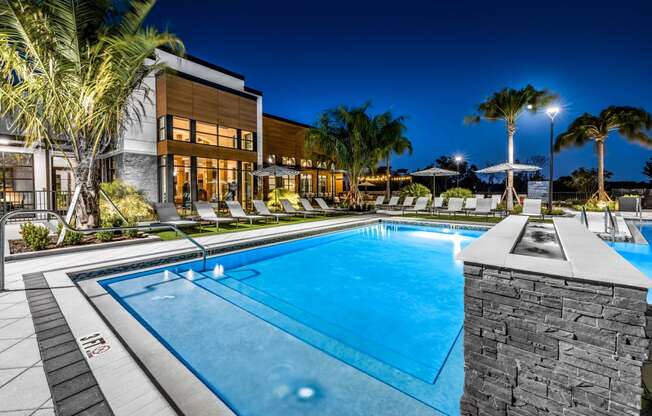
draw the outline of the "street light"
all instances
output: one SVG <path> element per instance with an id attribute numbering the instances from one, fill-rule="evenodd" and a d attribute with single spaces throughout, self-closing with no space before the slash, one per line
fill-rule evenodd
<path id="1" fill-rule="evenodd" d="M 459 166 L 462 160 L 463 160 L 462 156 L 458 155 L 454 157 L 454 160 L 456 164 L 456 169 L 458 173 L 457 178 L 457 187 L 459 188 L 459 176 L 460 171 L 459 170 Z"/>
<path id="2" fill-rule="evenodd" d="M 560 107 L 554 106 L 546 109 L 546 113 L 550 119 L 550 150 L 549 173 L 549 184 L 548 207 L 550 211 L 552 211 L 553 197 L 553 191 L 554 169 L 554 146 L 553 142 L 554 138 L 554 121 L 556 117 L 560 111 Z"/>

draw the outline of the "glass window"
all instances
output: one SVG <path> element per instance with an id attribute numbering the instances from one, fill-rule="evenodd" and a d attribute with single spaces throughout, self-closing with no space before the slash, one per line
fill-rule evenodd
<path id="1" fill-rule="evenodd" d="M 190 140 L 190 120 L 185 118 L 173 117 L 173 130 L 172 136 L 174 141 L 175 140 L 189 142 Z"/>
<path id="2" fill-rule="evenodd" d="M 218 202 L 218 163 L 217 159 L 199 158 L 198 156 L 197 161 L 197 200 L 199 201 Z"/>
<path id="3" fill-rule="evenodd" d="M 304 194 L 308 193 L 312 193 L 312 175 L 310 174 L 301 174 L 300 177 L 300 192 Z"/>
<path id="4" fill-rule="evenodd" d="M 245 203 L 251 201 L 253 198 L 253 176 L 251 173 L 253 170 L 253 164 L 248 162 L 242 162 L 241 166 L 242 170 L 241 175 L 241 200 L 245 202 Z"/>
<path id="5" fill-rule="evenodd" d="M 212 145 L 217 145 L 218 141 L 217 136 L 218 130 L 217 125 L 208 123 L 196 121 L 196 143 Z"/>
<path id="6" fill-rule="evenodd" d="M 323 175 L 319 175 L 318 180 L 318 193 L 322 195 L 327 193 L 327 176 Z"/>
<path id="7" fill-rule="evenodd" d="M 317 162 L 317 167 L 323 169 L 327 169 L 328 167 L 327 162 L 321 161 L 319 162 Z"/>
<path id="8" fill-rule="evenodd" d="M 237 129 L 220 126 L 218 130 L 219 138 L 219 146 L 233 148 L 237 148 Z"/>
<path id="9" fill-rule="evenodd" d="M 229 160 L 219 160 L 219 199 L 225 201 L 236 200 L 237 198 L 238 185 L 237 178 L 237 162 Z"/>
<path id="10" fill-rule="evenodd" d="M 274 177 L 267 177 L 266 179 L 268 183 L 268 189 L 270 192 L 276 188 L 276 178 Z"/>
<path id="11" fill-rule="evenodd" d="M 292 192 L 296 192 L 296 182 L 295 177 L 286 176 L 282 176 L 281 179 L 282 183 L 281 187 L 282 187 L 287 190 Z"/>
<path id="12" fill-rule="evenodd" d="M 166 140 L 166 118 L 165 116 L 161 116 L 158 120 L 158 140 L 161 141 Z"/>
<path id="13" fill-rule="evenodd" d="M 249 131 L 241 130 L 241 148 L 244 150 L 254 151 L 254 133 Z"/>
<path id="14" fill-rule="evenodd" d="M 174 161 L 173 172 L 174 203 L 185 208 L 191 208 L 191 170 L 190 157 L 186 156 L 179 156 L 175 155 L 173 161 Z"/>
<path id="15" fill-rule="evenodd" d="M 296 158 L 292 157 L 282 157 L 281 160 L 281 162 L 283 165 L 294 166 L 296 165 Z"/>
<path id="16" fill-rule="evenodd" d="M 308 159 L 301 159 L 301 167 L 308 168 L 314 167 L 313 166 L 312 160 Z"/>
<path id="17" fill-rule="evenodd" d="M 15 209 L 30 208 L 35 208 L 34 202 L 34 182 L 33 159 L 32 155 L 28 154 L 7 152 L 0 152 L 1 159 L 0 162 L 0 208 L 5 212 Z"/>
<path id="18" fill-rule="evenodd" d="M 160 200 L 164 202 L 168 201 L 167 176 L 167 156 L 159 156 L 158 173 L 158 177 Z"/>

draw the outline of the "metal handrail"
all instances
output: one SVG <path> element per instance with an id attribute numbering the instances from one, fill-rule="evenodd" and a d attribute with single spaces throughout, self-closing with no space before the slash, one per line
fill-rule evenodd
<path id="1" fill-rule="evenodd" d="M 586 210 L 584 206 L 582 206 L 581 217 L 581 221 L 588 229 L 589 227 L 589 223 L 587 214 Z"/>
<path id="2" fill-rule="evenodd" d="M 605 208 L 605 232 L 610 234 L 612 238 L 612 241 L 615 241 L 616 235 L 618 232 L 618 228 L 617 223 L 609 207 L 607 205 Z"/>
<path id="3" fill-rule="evenodd" d="M 132 230 L 143 231 L 172 230 L 179 234 L 193 244 L 201 251 L 203 268 L 206 268 L 207 251 L 205 247 L 173 224 L 167 223 L 158 223 L 150 225 L 119 227 L 115 227 L 88 229 L 78 229 L 74 228 L 67 223 L 61 215 L 54 211 L 48 210 L 36 210 L 22 209 L 9 212 L 0 218 L 0 292 L 5 291 L 5 274 L 4 270 L 5 262 L 5 227 L 7 220 L 14 216 L 22 214 L 46 214 L 46 221 L 49 221 L 51 215 L 57 218 L 64 228 L 68 231 L 86 234 L 101 232 L 127 231 Z"/>

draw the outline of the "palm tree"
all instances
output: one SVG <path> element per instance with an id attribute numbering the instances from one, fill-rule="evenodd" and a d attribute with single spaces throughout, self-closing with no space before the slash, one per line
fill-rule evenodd
<path id="1" fill-rule="evenodd" d="M 468 124 L 479 123 L 482 119 L 490 121 L 503 121 L 506 123 L 508 143 L 508 163 L 514 163 L 514 136 L 516 132 L 516 123 L 519 117 L 526 111 L 534 113 L 538 111 L 556 99 L 558 97 L 547 90 L 537 90 L 532 85 L 528 85 L 521 89 L 505 88 L 497 92 L 478 105 L 477 110 L 478 114 L 465 117 L 464 121 Z M 513 189 L 514 181 L 513 171 L 509 171 L 507 179 L 507 190 Z M 513 207 L 513 195 L 506 195 L 507 199 L 507 206 L 510 211 Z"/>
<path id="2" fill-rule="evenodd" d="M 367 103 L 359 107 L 348 107 L 343 105 L 324 111 L 320 116 L 314 127 L 307 132 L 305 144 L 307 151 L 324 155 L 334 161 L 336 168 L 346 171 L 350 184 L 350 188 L 345 198 L 345 202 L 351 206 L 360 206 L 362 199 L 358 186 L 359 180 L 365 170 L 374 168 L 379 160 L 380 151 L 378 146 L 379 128 L 378 123 L 366 113 L 371 104 Z"/>
<path id="3" fill-rule="evenodd" d="M 556 151 L 572 146 L 582 146 L 591 140 L 595 141 L 598 161 L 598 190 L 591 198 L 602 202 L 606 202 L 611 200 L 605 191 L 604 180 L 604 146 L 610 132 L 615 130 L 619 132 L 621 136 L 630 141 L 652 147 L 652 139 L 646 132 L 652 128 L 652 115 L 643 109 L 625 106 L 610 106 L 600 112 L 598 116 L 585 113 L 573 121 L 566 132 L 559 135 L 556 140 L 555 147 Z"/>
<path id="4" fill-rule="evenodd" d="M 401 116 L 394 118 L 390 112 L 386 112 L 374 117 L 374 121 L 379 127 L 379 141 L 378 146 L 382 157 L 386 163 L 387 174 L 386 189 L 386 196 L 389 197 L 390 193 L 390 160 L 392 153 L 399 155 L 406 153 L 411 154 L 413 150 L 411 142 L 404 134 L 407 129 L 404 122 L 406 117 Z"/>
<path id="5" fill-rule="evenodd" d="M 149 91 L 143 82 L 148 76 L 163 68 L 162 64 L 153 60 L 156 48 L 165 47 L 181 52 L 183 46 L 175 36 L 142 26 L 143 22 L 154 4 L 155 0 L 134 0 L 118 3 L 113 0 L 0 0 L 0 116 L 10 118 L 13 131 L 24 137 L 26 145 L 42 143 L 64 154 L 79 189 L 79 196 L 75 210 L 77 226 L 92 227 L 99 225 L 99 171 L 96 157 L 118 140 L 126 127 L 133 122 L 138 122 L 144 113 L 144 103 L 149 99 Z"/>

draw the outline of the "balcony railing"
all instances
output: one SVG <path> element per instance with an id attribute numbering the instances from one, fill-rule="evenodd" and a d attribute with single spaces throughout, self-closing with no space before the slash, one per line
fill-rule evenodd
<path id="1" fill-rule="evenodd" d="M 26 209 L 33 210 L 51 210 L 64 215 L 68 208 L 74 191 L 50 191 L 40 190 L 38 191 L 0 191 L 0 211 L 3 215 L 9 212 Z"/>

